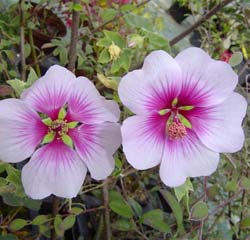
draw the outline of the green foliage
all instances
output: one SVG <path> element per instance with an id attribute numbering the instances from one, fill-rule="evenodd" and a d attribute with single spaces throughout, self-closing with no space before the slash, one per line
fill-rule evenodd
<path id="1" fill-rule="evenodd" d="M 18 218 L 14 220 L 10 223 L 9 228 L 9 229 L 13 231 L 17 231 L 21 229 L 29 223 L 27 221 L 23 219 L 18 219 Z"/>
<path id="2" fill-rule="evenodd" d="M 208 208 L 206 203 L 202 201 L 197 202 L 196 204 L 192 206 L 191 211 L 190 219 L 194 221 L 200 221 L 208 216 Z"/>

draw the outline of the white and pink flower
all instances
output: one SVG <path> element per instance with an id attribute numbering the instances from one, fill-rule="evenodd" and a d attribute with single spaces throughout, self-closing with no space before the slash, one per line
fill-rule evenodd
<path id="1" fill-rule="evenodd" d="M 16 99 L 7 99 L 0 101 L 0 160 L 13 163 L 22 161 L 30 157 L 31 158 L 22 170 L 22 180 L 25 192 L 29 196 L 35 199 L 41 199 L 52 194 L 62 197 L 69 198 L 75 197 L 79 191 L 86 175 L 87 169 L 90 171 L 91 177 L 97 180 L 105 179 L 114 170 L 114 160 L 112 156 L 121 143 L 120 126 L 116 123 L 119 119 L 120 114 L 118 105 L 113 101 L 104 99 L 98 92 L 93 84 L 86 77 L 80 77 L 76 78 L 70 71 L 62 67 L 55 65 L 49 69 L 45 75 L 38 80 L 27 90 L 23 94 L 20 100 Z"/>
<path id="2" fill-rule="evenodd" d="M 128 161 L 134 168 L 142 170 L 150 168 L 160 164 L 160 177 L 166 185 L 175 187 L 184 183 L 187 177 L 207 176 L 213 173 L 218 165 L 220 152 L 235 152 L 243 148 L 244 134 L 241 124 L 246 112 L 246 100 L 234 90 L 238 81 L 238 77 L 227 63 L 211 59 L 204 51 L 198 48 L 188 48 L 177 55 L 175 59 L 163 51 L 153 51 L 145 60 L 142 69 L 132 71 L 123 77 L 118 90 L 121 101 L 136 115 L 125 120 L 122 126 L 123 149 Z"/>

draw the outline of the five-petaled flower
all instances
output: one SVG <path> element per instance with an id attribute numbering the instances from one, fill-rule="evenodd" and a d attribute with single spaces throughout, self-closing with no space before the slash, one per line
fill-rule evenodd
<path id="1" fill-rule="evenodd" d="M 184 184 L 186 177 L 208 176 L 215 171 L 218 164 L 220 152 L 234 152 L 240 150 L 243 144 L 244 136 L 241 124 L 246 112 L 246 101 L 242 96 L 233 91 L 238 81 L 237 76 L 226 62 L 212 60 L 203 50 L 197 48 L 188 48 L 177 55 L 175 59 L 163 51 L 153 51 L 145 60 L 142 69 L 132 71 L 123 77 L 118 90 L 121 101 L 136 115 L 125 120 L 121 128 L 123 149 L 129 163 L 134 167 L 141 170 L 150 168 L 160 164 L 160 177 L 167 186 L 176 186 Z"/>
<path id="2" fill-rule="evenodd" d="M 22 181 L 26 194 L 35 199 L 41 199 L 51 194 L 67 198 L 71 198 L 77 195 L 83 182 L 88 168 L 92 178 L 99 180 L 104 179 L 111 173 L 114 168 L 114 163 L 113 154 L 119 146 L 121 142 L 120 127 L 117 123 L 120 114 L 118 106 L 114 101 L 104 99 L 99 93 L 91 82 L 85 77 L 76 77 L 69 71 L 61 66 L 53 65 L 44 76 L 39 79 L 28 89 L 23 94 L 20 99 L 7 99 L 0 101 L 0 159 L 7 162 L 19 162 L 30 157 L 31 158 L 22 170 Z"/>

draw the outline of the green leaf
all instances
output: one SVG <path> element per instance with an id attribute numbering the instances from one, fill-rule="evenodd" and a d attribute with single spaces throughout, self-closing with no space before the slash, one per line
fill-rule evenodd
<path id="1" fill-rule="evenodd" d="M 244 175 L 241 179 L 240 184 L 241 187 L 247 190 L 249 190 L 250 188 L 250 178 L 248 178 L 245 176 Z"/>
<path id="2" fill-rule="evenodd" d="M 136 226 L 135 225 L 130 219 L 120 219 L 115 222 L 114 223 L 114 228 L 120 231 L 130 231 L 134 230 Z"/>
<path id="3" fill-rule="evenodd" d="M 104 30 L 103 32 L 107 39 L 109 39 L 111 43 L 114 42 L 114 44 L 119 46 L 122 49 L 126 47 L 126 43 L 125 39 L 122 38 L 118 32 L 108 31 L 109 30 Z"/>
<path id="4" fill-rule="evenodd" d="M 103 47 L 107 47 L 113 42 L 111 40 L 105 37 L 106 38 L 99 39 L 96 44 L 98 46 Z"/>
<path id="5" fill-rule="evenodd" d="M 72 228 L 74 225 L 76 220 L 76 216 L 74 215 L 71 215 L 67 216 L 67 217 L 63 219 L 62 224 L 62 228 L 65 230 Z"/>
<path id="6" fill-rule="evenodd" d="M 28 221 L 23 219 L 16 219 L 12 221 L 9 226 L 9 229 L 13 231 L 17 231 L 21 229 L 28 224 Z"/>
<path id="7" fill-rule="evenodd" d="M 52 142 L 54 140 L 56 133 L 52 131 L 48 133 L 47 133 L 43 139 L 41 144 L 46 144 Z"/>
<path id="8" fill-rule="evenodd" d="M 42 122 L 47 126 L 51 126 L 53 122 L 51 118 L 45 118 L 47 119 L 43 119 Z"/>
<path id="9" fill-rule="evenodd" d="M 242 220 L 240 224 L 240 228 L 243 229 L 250 228 L 250 218 L 246 218 Z"/>
<path id="10" fill-rule="evenodd" d="M 225 191 L 229 192 L 230 191 L 237 191 L 238 186 L 237 181 L 237 179 L 234 179 L 226 183 L 225 190 Z"/>
<path id="11" fill-rule="evenodd" d="M 126 218 L 132 218 L 133 216 L 133 212 L 130 206 L 123 200 L 117 200 L 119 199 L 115 200 L 114 200 L 109 203 L 109 207 L 112 208 L 110 209 L 119 215 Z"/>
<path id="12" fill-rule="evenodd" d="M 54 220 L 54 226 L 56 233 L 59 237 L 64 235 L 64 229 L 62 227 L 62 223 L 63 221 L 60 215 L 56 215 L 55 219 Z"/>
<path id="13" fill-rule="evenodd" d="M 29 45 L 28 43 L 24 45 L 24 53 L 26 59 L 30 54 L 31 52 L 31 48 L 30 43 Z"/>
<path id="14" fill-rule="evenodd" d="M 78 4 L 73 4 L 72 8 L 73 10 L 78 12 L 83 11 L 83 6 L 81 4 L 77 3 Z"/>
<path id="15" fill-rule="evenodd" d="M 128 25 L 133 28 L 143 28 L 149 31 L 152 31 L 153 29 L 153 25 L 151 20 L 141 16 L 133 14 L 134 13 L 129 13 L 124 16 L 124 18 L 125 20 Z"/>
<path id="16" fill-rule="evenodd" d="M 193 186 L 189 178 L 187 178 L 186 182 L 182 185 L 174 188 L 174 190 L 177 200 L 178 198 L 179 203 L 185 195 L 189 194 L 189 191 L 193 191 L 193 189 L 194 191 Z"/>
<path id="17" fill-rule="evenodd" d="M 124 69 L 127 72 L 129 69 L 131 62 L 131 53 L 129 49 L 124 49 L 124 51 L 123 51 L 118 59 L 113 61 L 111 68 L 111 73 L 115 73 L 119 71 L 120 69 Z"/>
<path id="18" fill-rule="evenodd" d="M 104 48 L 106 49 L 103 49 L 98 58 L 98 62 L 103 64 L 107 63 L 111 60 L 110 55 L 108 49 Z"/>
<path id="19" fill-rule="evenodd" d="M 67 125 L 69 129 L 73 129 L 73 128 L 77 127 L 78 123 L 79 122 L 73 121 L 68 123 L 67 124 Z"/>
<path id="20" fill-rule="evenodd" d="M 27 81 L 25 85 L 25 88 L 30 87 L 38 78 L 38 77 L 35 71 L 32 67 L 30 67 L 30 71 L 28 76 Z"/>
<path id="21" fill-rule="evenodd" d="M 7 82 L 14 90 L 17 96 L 18 97 L 19 97 L 25 88 L 25 82 L 22 81 L 18 79 L 13 79 L 15 80 L 8 80 Z"/>
<path id="22" fill-rule="evenodd" d="M 162 210 L 158 209 L 155 209 L 148 212 L 147 212 L 141 217 L 140 222 L 141 222 L 153 228 L 165 233 L 169 233 L 170 232 L 170 228 L 166 222 L 164 220 L 164 214 Z"/>
<path id="23" fill-rule="evenodd" d="M 70 147 L 73 148 L 73 141 L 71 137 L 69 135 L 65 134 L 64 135 L 63 134 L 61 138 L 64 143 L 65 144 Z"/>
<path id="24" fill-rule="evenodd" d="M 150 31 L 147 35 L 148 40 L 149 44 L 148 48 L 152 51 L 153 50 L 159 50 L 157 49 L 168 51 L 170 50 L 169 41 L 164 37 L 158 34 L 151 32 Z"/>
<path id="25" fill-rule="evenodd" d="M 137 217 L 143 216 L 142 215 L 142 208 L 140 204 L 132 198 L 130 197 L 129 196 L 128 202 L 134 211 Z"/>
<path id="26" fill-rule="evenodd" d="M 208 208 L 206 203 L 202 201 L 197 202 L 196 204 L 192 206 L 191 210 L 190 219 L 194 221 L 199 221 L 207 217 L 208 215 Z"/>
<path id="27" fill-rule="evenodd" d="M 77 215 L 81 214 L 83 211 L 83 209 L 78 207 L 73 207 L 72 209 L 71 207 L 70 213 Z"/>
<path id="28" fill-rule="evenodd" d="M 39 225 L 43 224 L 48 221 L 48 216 L 46 215 L 39 215 L 33 219 L 32 222 L 33 225 Z"/>
<path id="29" fill-rule="evenodd" d="M 117 12 L 117 10 L 109 8 L 105 9 L 101 12 L 101 17 L 104 21 L 108 21 L 112 19 L 116 16 Z"/>
<path id="30" fill-rule="evenodd" d="M 98 80 L 106 87 L 110 89 L 117 90 L 119 81 L 118 81 L 115 79 L 105 77 L 103 74 L 99 74 L 98 72 L 97 76 Z M 119 79 L 120 81 L 120 78 Z"/>
<path id="31" fill-rule="evenodd" d="M 183 219 L 183 215 L 182 210 L 179 204 L 172 194 L 169 191 L 165 190 L 160 190 L 160 192 L 163 197 L 166 201 L 172 210 L 174 215 L 176 219 L 178 231 L 179 233 L 183 233 L 184 232 Z"/>
<path id="32" fill-rule="evenodd" d="M 233 67 L 234 67 L 240 64 L 243 60 L 243 56 L 241 52 L 237 52 L 233 53 L 233 54 L 229 60 L 229 64 Z"/>
<path id="33" fill-rule="evenodd" d="M 179 119 L 183 124 L 184 126 L 188 128 L 192 128 L 192 125 L 190 121 L 181 114 L 177 114 L 177 115 Z"/>

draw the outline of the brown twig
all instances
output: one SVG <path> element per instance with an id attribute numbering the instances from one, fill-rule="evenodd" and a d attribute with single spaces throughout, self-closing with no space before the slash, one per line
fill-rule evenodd
<path id="1" fill-rule="evenodd" d="M 189 34 L 195 29 L 203 23 L 214 15 L 219 11 L 225 6 L 234 0 L 225 0 L 223 1 L 222 1 L 211 9 L 208 13 L 203 16 L 195 23 L 184 31 L 174 38 L 169 42 L 170 46 L 172 46 L 174 45 L 185 37 Z"/>
<path id="2" fill-rule="evenodd" d="M 75 68 L 75 64 L 77 56 L 77 45 L 78 37 L 79 19 L 79 11 L 77 11 L 73 10 L 72 24 L 71 35 L 71 39 L 69 49 L 69 58 L 68 69 L 73 72 L 74 72 Z M 80 0 L 73 0 L 73 4 L 79 4 L 80 2 Z"/>
<path id="3" fill-rule="evenodd" d="M 25 81 L 26 75 L 26 69 L 25 64 L 26 66 L 25 59 L 25 20 L 23 7 L 24 1 L 22 0 L 19 1 L 20 21 L 20 49 L 21 67 L 21 78 L 24 82 Z"/>
<path id="4" fill-rule="evenodd" d="M 55 218 L 58 213 L 59 206 L 60 202 L 60 200 L 57 196 L 53 195 L 52 206 L 52 218 L 55 219 Z M 54 221 L 52 221 L 51 239 L 54 240 L 58 239 L 57 238 L 57 236 L 54 225 Z"/>
<path id="5" fill-rule="evenodd" d="M 103 189 L 103 193 L 104 209 L 104 214 L 106 230 L 106 238 L 107 240 L 111 240 L 112 232 L 111 234 L 110 218 L 109 207 L 108 202 L 109 204 L 108 187 L 108 180 L 105 180 L 104 182 Z"/>

